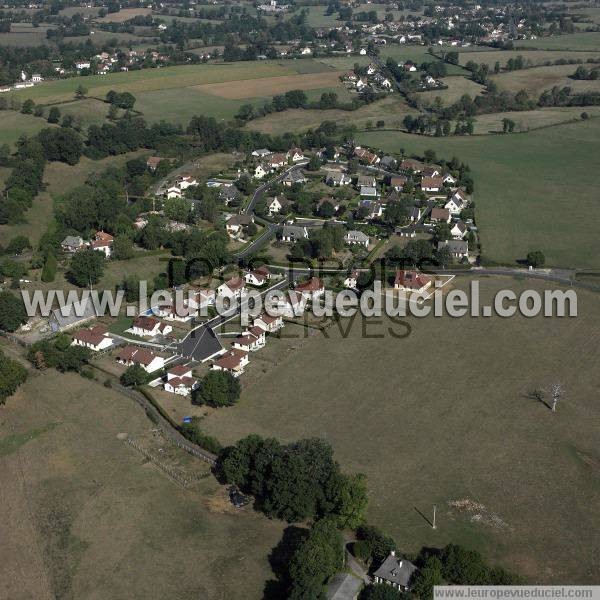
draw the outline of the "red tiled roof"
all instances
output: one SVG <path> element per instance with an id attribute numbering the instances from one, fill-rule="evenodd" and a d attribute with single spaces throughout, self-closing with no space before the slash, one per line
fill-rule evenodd
<path id="1" fill-rule="evenodd" d="M 140 328 L 146 331 L 152 331 L 155 329 L 156 325 L 160 323 L 159 319 L 143 315 L 136 318 L 133 323 L 133 326 Z"/>
<path id="2" fill-rule="evenodd" d="M 396 272 L 395 281 L 395 285 L 411 289 L 419 289 L 431 282 L 431 278 L 428 276 L 416 271 L 401 270 Z"/>
<path id="3" fill-rule="evenodd" d="M 243 288 L 244 286 L 244 280 L 239 277 L 235 277 L 225 282 L 227 286 L 232 291 L 236 291 Z"/>
<path id="4" fill-rule="evenodd" d="M 443 178 L 439 177 L 428 177 L 426 176 L 422 178 L 421 185 L 422 188 L 439 188 L 443 187 Z"/>
<path id="5" fill-rule="evenodd" d="M 191 367 L 186 365 L 177 365 L 169 370 L 168 373 L 178 377 L 182 376 L 191 371 Z"/>
<path id="6" fill-rule="evenodd" d="M 314 292 L 319 290 L 323 288 L 324 286 L 323 282 L 317 277 L 313 277 L 306 282 L 298 284 L 295 289 L 296 291 L 305 292 Z"/>
<path id="7" fill-rule="evenodd" d="M 448 209 L 440 208 L 433 208 L 431 211 L 431 219 L 434 220 L 440 220 L 447 221 L 450 217 L 450 213 Z"/>
<path id="8" fill-rule="evenodd" d="M 144 348 L 140 348 L 133 346 L 125 346 L 117 355 L 117 359 L 127 362 L 132 362 L 143 365 L 149 365 L 156 356 L 152 351 Z"/>
<path id="9" fill-rule="evenodd" d="M 242 350 L 235 349 L 231 349 L 227 353 L 217 360 L 215 362 L 216 365 L 224 369 L 232 370 L 239 367 L 241 361 L 248 353 Z"/>
<path id="10" fill-rule="evenodd" d="M 103 340 L 107 331 L 105 326 L 101 325 L 98 325 L 91 328 L 86 329 L 82 329 L 78 331 L 73 334 L 73 339 L 96 346 Z"/>

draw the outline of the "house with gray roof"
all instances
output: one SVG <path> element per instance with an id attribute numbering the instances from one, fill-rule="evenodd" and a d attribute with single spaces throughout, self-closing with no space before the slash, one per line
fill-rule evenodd
<path id="1" fill-rule="evenodd" d="M 438 244 L 438 251 L 445 247 L 449 249 L 450 253 L 453 258 L 461 259 L 469 256 L 468 251 L 468 242 L 463 240 L 459 240 L 451 239 L 453 240 L 440 241 Z"/>
<path id="2" fill-rule="evenodd" d="M 388 584 L 401 591 L 405 592 L 410 590 L 410 581 L 413 574 L 417 571 L 417 567 L 405 558 L 396 556 L 396 552 L 392 550 L 390 554 L 375 572 L 373 576 L 375 583 Z"/>
<path id="3" fill-rule="evenodd" d="M 69 236 L 71 235 L 65 237 L 61 243 L 61 248 L 64 252 L 73 253 L 75 252 L 84 246 L 84 240 L 79 236 Z"/>
<path id="4" fill-rule="evenodd" d="M 364 232 L 356 230 L 352 230 L 347 232 L 344 238 L 345 243 L 353 245 L 354 244 L 360 244 L 368 247 L 370 239 Z"/>
<path id="5" fill-rule="evenodd" d="M 294 186 L 292 185 L 297 184 L 306 183 L 307 179 L 302 171 L 297 169 L 292 169 L 294 170 L 289 171 L 282 180 L 282 185 L 289 187 Z"/>
<path id="6" fill-rule="evenodd" d="M 337 171 L 329 171 L 326 176 L 325 181 L 326 184 L 335 187 L 346 185 L 350 184 L 352 180 L 350 176 L 344 173 Z"/>
<path id="7" fill-rule="evenodd" d="M 98 316 L 93 301 L 88 297 L 83 297 L 81 300 L 65 306 L 53 310 L 49 319 L 50 329 L 55 332 L 66 330 Z"/>
<path id="8" fill-rule="evenodd" d="M 281 234 L 281 240 L 284 242 L 290 242 L 294 243 L 301 239 L 306 239 L 309 237 L 307 228 L 298 226 L 290 225 L 284 225 Z"/>

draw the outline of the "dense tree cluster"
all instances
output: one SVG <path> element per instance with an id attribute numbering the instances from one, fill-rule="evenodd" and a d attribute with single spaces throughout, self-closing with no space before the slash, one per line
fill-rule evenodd
<path id="1" fill-rule="evenodd" d="M 28 360 L 39 370 L 43 370 L 47 368 L 55 368 L 60 371 L 80 371 L 89 360 L 91 355 L 91 351 L 85 347 L 79 346 L 71 346 L 71 339 L 69 335 L 65 334 L 61 334 L 54 338 L 40 341 L 33 344 L 29 349 L 27 355 Z"/>
<path id="2" fill-rule="evenodd" d="M 19 326 L 27 321 L 27 315 L 21 298 L 16 296 L 8 291 L 0 291 L 0 329 L 11 332 L 15 331 Z"/>
<path id="3" fill-rule="evenodd" d="M 236 403 L 240 396 L 241 388 L 239 380 L 226 371 L 211 371 L 201 380 L 199 388 L 193 392 L 192 404 L 206 405 L 216 407 L 231 406 Z"/>
<path id="4" fill-rule="evenodd" d="M 220 478 L 225 482 L 236 485 L 245 492 L 254 496 L 259 507 L 265 514 L 292 522 L 331 516 L 339 527 L 356 527 L 362 520 L 367 503 L 366 478 L 362 475 L 346 475 L 341 472 L 338 464 L 334 461 L 332 448 L 324 440 L 308 439 L 288 444 L 282 444 L 275 439 L 264 439 L 257 435 L 251 435 L 239 441 L 236 445 L 225 448 L 219 456 L 217 470 Z"/>
<path id="5" fill-rule="evenodd" d="M 4 404 L 7 397 L 11 396 L 22 383 L 24 383 L 27 377 L 27 370 L 19 363 L 9 358 L 0 350 L 0 405 Z"/>

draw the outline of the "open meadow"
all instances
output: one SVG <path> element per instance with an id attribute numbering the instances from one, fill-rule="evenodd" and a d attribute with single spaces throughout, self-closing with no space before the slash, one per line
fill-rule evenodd
<path id="1" fill-rule="evenodd" d="M 600 241 L 596 225 L 600 217 L 600 205 L 597 192 L 598 176 L 596 165 L 600 144 L 600 118 L 520 134 L 465 137 L 433 138 L 397 132 L 367 132 L 356 135 L 357 141 L 386 151 L 399 152 L 402 147 L 408 153 L 422 154 L 426 149 L 434 149 L 438 156 L 449 159 L 456 156 L 471 166 L 475 183 L 476 216 L 483 243 L 483 256 L 490 260 L 513 264 L 517 260 L 523 259 L 529 251 L 540 249 L 545 253 L 547 266 L 600 268 Z M 512 113 L 515 120 L 520 113 Z"/>
<path id="2" fill-rule="evenodd" d="M 15 144 L 22 135 L 30 137 L 37 134 L 40 130 L 50 126 L 44 118 L 39 118 L 32 115 L 10 110 L 4 110 L 0 112 L 0 144 L 8 144 L 13 150 Z"/>
<path id="3" fill-rule="evenodd" d="M 598 296 L 580 291 L 578 318 L 409 318 L 410 336 L 401 338 L 407 327 L 387 320 L 341 321 L 349 336 L 345 340 L 335 324 L 327 330 L 328 338 L 318 334 L 298 341 L 299 350 L 262 375 L 259 384 L 243 381 L 242 398 L 236 407 L 213 412 L 204 422 L 204 429 L 228 443 L 254 432 L 288 441 L 306 437 L 322 437 L 331 443 L 344 471 L 366 473 L 370 495 L 368 520 L 396 538 L 401 552 L 416 552 L 423 546 L 441 546 L 452 541 L 481 551 L 493 561 L 536 583 L 595 583 L 599 539 L 596 534 L 600 517 L 600 456 L 597 443 L 597 424 L 600 414 L 596 398 L 600 377 Z M 567 397 L 555 413 L 529 397 L 531 391 L 559 380 L 566 386 Z M 508 288 L 518 291 L 532 288 L 541 291 L 545 286 L 535 282 L 482 278 L 481 303 L 488 303 L 492 293 Z M 433 505 L 437 505 L 437 531 L 428 524 Z M 466 288 L 467 279 L 455 283 L 455 287 Z M 578 352 L 565 352 L 566 347 L 577 348 Z"/>
<path id="4" fill-rule="evenodd" d="M 515 45 L 519 48 L 544 49 L 551 50 L 600 51 L 600 32 L 581 32 L 577 33 L 569 34 L 526 40 L 519 40 Z"/>
<path id="5" fill-rule="evenodd" d="M 499 61 L 501 67 L 505 67 L 508 60 L 521 56 L 524 58 L 526 64 L 537 65 L 542 65 L 548 62 L 553 62 L 560 59 L 571 60 L 580 60 L 585 63 L 588 59 L 600 59 L 600 52 L 566 51 L 557 50 L 555 51 L 533 50 L 524 49 L 522 50 L 479 50 L 465 51 L 468 49 L 461 49 L 459 55 L 459 61 L 461 65 L 465 65 L 468 61 L 473 61 L 479 64 L 486 64 L 492 67 Z M 576 66 L 572 68 L 575 70 Z"/>
<path id="6" fill-rule="evenodd" d="M 447 89 L 432 90 L 418 93 L 416 99 L 425 101 L 432 104 L 438 96 L 442 100 L 443 106 L 451 105 L 458 101 L 463 95 L 467 94 L 473 98 L 481 94 L 485 88 L 481 85 L 465 77 L 445 77 L 442 81 L 447 87 Z"/>
<path id="7" fill-rule="evenodd" d="M 103 386 L 102 381 L 92 382 L 77 375 L 49 372 L 33 375 L 4 406 L 0 415 L 0 493 L 3 509 L 0 518 L 0 597 L 16 600 L 84 599 L 142 597 L 148 600 L 214 598 L 261 598 L 264 582 L 272 576 L 267 557 L 280 538 L 284 524 L 267 519 L 248 508 L 236 512 L 229 504 L 224 491 L 209 474 L 184 489 L 135 449 L 116 437 L 125 432 L 139 443 L 154 444 L 154 455 L 166 457 L 185 473 L 206 474 L 206 464 L 182 452 L 151 432 L 153 425 L 135 402 Z"/>

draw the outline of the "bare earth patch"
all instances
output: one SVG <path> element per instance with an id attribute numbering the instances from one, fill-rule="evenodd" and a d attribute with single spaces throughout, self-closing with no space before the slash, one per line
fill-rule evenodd
<path id="1" fill-rule="evenodd" d="M 192 87 L 206 93 L 228 99 L 238 99 L 269 96 L 285 92 L 294 89 L 301 89 L 305 90 L 340 85 L 341 70 L 321 73 L 272 77 L 234 81 L 219 83 L 204 84 Z"/>

